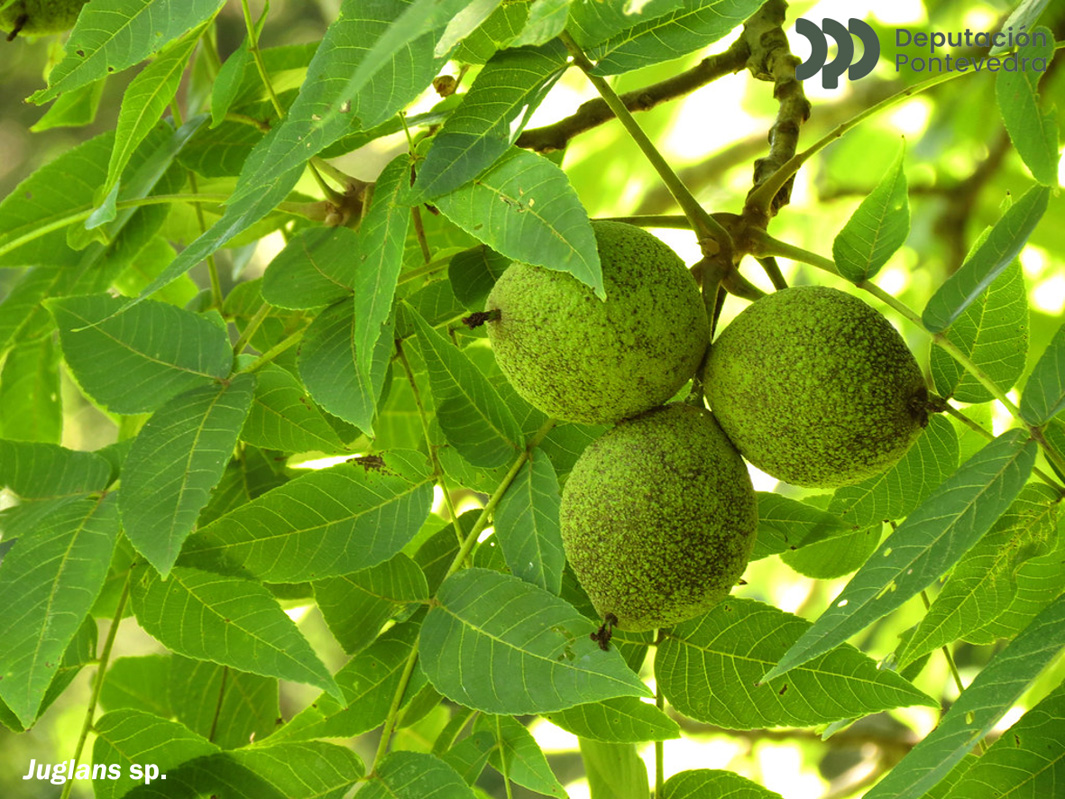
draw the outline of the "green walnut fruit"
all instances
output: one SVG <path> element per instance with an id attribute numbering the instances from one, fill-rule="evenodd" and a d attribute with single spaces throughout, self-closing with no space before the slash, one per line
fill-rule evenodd
<path id="1" fill-rule="evenodd" d="M 698 368 L 708 342 L 709 332 L 705 309 L 695 281 L 678 256 L 655 236 L 635 226 L 611 222 L 593 222 L 601 262 L 606 301 L 596 298 L 592 289 L 567 273 L 520 263 L 512 264 L 498 280 L 487 301 L 488 333 L 498 365 L 518 393 L 536 408 L 559 420 L 589 423 L 612 423 L 655 407 L 670 399 Z"/>
<path id="2" fill-rule="evenodd" d="M 74 24 L 86 0 L 18 0 L 0 12 L 0 30 L 9 32 L 8 41 L 12 40 L 20 33 L 36 35 L 57 33 L 69 30 Z"/>
<path id="3" fill-rule="evenodd" d="M 615 617 L 619 629 L 639 631 L 669 626 L 701 614 L 722 600 L 739 580 L 750 557 L 757 525 L 756 499 L 745 464 L 708 410 L 677 402 L 621 422 L 590 445 L 580 456 L 565 484 L 560 511 L 561 531 L 566 557 L 601 618 Z"/>
<path id="4" fill-rule="evenodd" d="M 757 301 L 744 310 L 713 342 L 704 375 L 706 396 L 721 426 L 748 462 L 772 476 L 797 486 L 830 488 L 853 484 L 884 471 L 902 457 L 928 422 L 928 394 L 920 368 L 896 329 L 879 313 L 851 294 L 825 287 L 789 287 Z"/>

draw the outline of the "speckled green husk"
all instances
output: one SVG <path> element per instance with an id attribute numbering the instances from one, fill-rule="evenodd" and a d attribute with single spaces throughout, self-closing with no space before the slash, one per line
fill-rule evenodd
<path id="1" fill-rule="evenodd" d="M 724 330 L 712 346 L 704 377 L 707 397 L 717 420 L 747 461 L 776 478 L 797 486 L 831 488 L 856 483 L 883 471 L 901 459 L 927 422 L 927 390 L 919 367 L 900 335 L 882 315 L 851 294 L 825 287 L 792 287 L 775 293 L 750 305 Z"/>
<path id="2" fill-rule="evenodd" d="M 56 33 L 68 30 L 73 26 L 83 5 L 88 0 L 19 0 L 0 13 L 0 31 L 11 31 L 22 16 L 26 17 L 19 34 L 38 35 Z"/>
<path id="3" fill-rule="evenodd" d="M 536 408 L 559 420 L 589 423 L 612 423 L 665 403 L 696 371 L 710 337 L 705 310 L 695 281 L 678 256 L 655 236 L 635 226 L 609 222 L 594 222 L 607 300 L 601 302 L 589 287 L 567 273 L 524 264 L 513 264 L 501 277 L 488 298 L 486 311 L 499 310 L 500 318 L 487 324 L 497 363 L 517 392 Z"/>
<path id="4" fill-rule="evenodd" d="M 646 630 L 669 626 L 704 613 L 724 598 L 740 578 L 749 559 L 757 525 L 756 499 L 745 464 L 708 411 L 678 402 L 622 422 L 591 444 L 580 456 L 565 485 L 560 512 L 562 537 L 567 559 L 601 617 L 614 613 L 622 630 Z"/>

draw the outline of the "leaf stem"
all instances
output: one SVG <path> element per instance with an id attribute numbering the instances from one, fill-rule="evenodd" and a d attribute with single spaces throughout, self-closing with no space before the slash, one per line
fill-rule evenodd
<path id="1" fill-rule="evenodd" d="M 496 506 L 533 449 L 540 444 L 557 422 L 553 419 L 548 419 L 530 439 L 524 451 L 518 456 L 481 512 L 479 517 L 454 558 L 444 578 L 445 580 L 461 568 Z M 395 693 L 384 725 L 376 754 L 370 771 L 371 775 L 386 752 L 395 727 L 397 714 L 418 657 L 418 649 L 415 645 L 406 664 Z"/>
<path id="2" fill-rule="evenodd" d="M 1029 428 L 1032 432 L 1032 436 L 1039 445 L 1043 447 L 1043 451 L 1049 461 L 1064 472 L 1065 470 L 1065 457 L 1049 442 L 1044 434 L 1045 425 L 1034 425 Z"/>
<path id="3" fill-rule="evenodd" d="M 221 311 L 224 300 L 215 256 L 213 252 L 206 256 L 208 267 L 212 301 L 210 305 Z M 206 233 L 207 227 L 202 205 L 197 203 L 194 207 L 200 234 Z M 179 129 L 183 124 L 180 105 L 175 98 L 171 105 L 171 111 L 176 125 Z M 193 194 L 198 194 L 198 185 L 195 172 L 191 169 L 186 170 L 190 188 Z M 209 36 L 201 36 L 201 41 L 209 41 Z M 214 56 L 217 60 L 217 52 Z"/>
<path id="4" fill-rule="evenodd" d="M 1047 459 L 1060 470 L 1065 471 L 1065 456 L 1056 449 L 1046 438 L 1044 432 L 1045 426 L 1032 426 L 1029 428 L 1033 437 L 1042 448 Z"/>
<path id="5" fill-rule="evenodd" d="M 252 127 L 265 134 L 270 132 L 271 126 L 266 122 L 262 120 L 254 118 L 250 116 L 233 112 L 226 112 L 224 119 L 227 121 L 231 121 Z"/>
<path id="6" fill-rule="evenodd" d="M 495 716 L 496 736 L 496 744 L 499 750 L 500 760 L 500 772 L 503 778 L 506 795 L 507 799 L 513 799 L 512 789 L 510 780 L 508 763 L 506 753 L 503 744 L 503 740 L 500 716 Z"/>
<path id="7" fill-rule="evenodd" d="M 583 72 L 641 150 L 659 175 L 691 223 L 699 238 L 706 255 L 714 255 L 722 249 L 731 250 L 732 242 L 729 232 L 701 206 L 654 145 L 621 99 L 605 79 L 593 74 L 594 66 L 577 43 L 567 32 L 563 31 L 560 38 L 571 54 L 575 63 Z M 715 242 L 718 249 L 712 249 Z"/>
<path id="8" fill-rule="evenodd" d="M 318 169 L 320 173 L 333 179 L 337 184 L 346 189 L 358 181 L 354 178 L 341 170 L 328 161 L 318 156 L 315 156 L 310 159 L 310 164 Z"/>
<path id="9" fill-rule="evenodd" d="M 73 756 L 75 769 L 80 758 L 89 732 L 93 725 L 95 713 L 101 692 L 114 642 L 123 617 L 130 590 L 131 570 L 126 575 L 122 591 L 117 604 L 103 649 L 98 661 L 98 669 L 94 680 L 93 689 Z M 74 780 L 67 780 L 61 795 L 61 799 L 68 799 L 74 784 Z"/>
<path id="10" fill-rule="evenodd" d="M 303 328 L 291 334 L 261 355 L 246 367 L 237 371 L 236 374 L 250 373 L 271 362 L 286 350 L 300 341 L 306 329 L 307 328 Z"/>
<path id="11" fill-rule="evenodd" d="M 965 691 L 965 687 L 951 652 L 947 644 L 940 647 L 945 658 L 953 680 L 960 694 Z M 930 609 L 931 605 L 926 590 L 922 590 L 920 595 L 926 611 Z M 983 741 L 977 742 L 982 754 L 985 749 Z"/>
<path id="12" fill-rule="evenodd" d="M 399 277 L 398 284 L 402 285 L 404 283 L 429 275 L 446 268 L 450 265 L 450 261 L 453 255 L 436 259 L 422 266 L 404 273 Z"/>
<path id="13" fill-rule="evenodd" d="M 660 215 L 645 215 L 602 217 L 596 217 L 597 221 L 611 221 L 624 223 L 642 227 L 654 227 L 658 228 L 692 230 L 692 225 L 689 219 L 683 215 L 671 214 L 662 214 Z"/>
<path id="14" fill-rule="evenodd" d="M 271 306 L 264 301 L 248 323 L 234 346 L 234 355 L 239 355 L 257 331 L 263 322 L 272 310 Z"/>
<path id="15" fill-rule="evenodd" d="M 418 648 L 416 644 L 409 655 L 400 678 L 381 731 L 381 735 L 370 772 L 371 775 L 377 768 L 381 760 L 387 752 L 390 741 L 398 722 L 398 715 L 402 701 L 410 682 L 418 657 Z"/>
<path id="16" fill-rule="evenodd" d="M 661 739 L 654 742 L 655 754 L 655 788 L 654 795 L 655 799 L 663 799 L 664 793 L 663 789 L 664 779 L 664 743 Z M 655 692 L 655 704 L 659 711 L 665 712 L 665 706 L 664 695 L 659 683 L 656 679 Z"/>
<path id="17" fill-rule="evenodd" d="M 782 290 L 789 287 L 777 263 L 776 259 L 772 256 L 757 259 L 776 290 Z"/>
<path id="18" fill-rule="evenodd" d="M 241 5 L 248 37 L 249 50 L 256 65 L 261 80 L 279 119 L 284 117 L 284 111 L 275 92 L 271 82 L 258 44 L 256 27 L 252 19 L 248 0 L 241 0 Z"/>
<path id="19" fill-rule="evenodd" d="M 210 730 L 208 740 L 214 742 L 217 731 L 217 727 L 225 695 L 229 670 L 229 666 L 223 666 L 221 682 L 218 696 Z"/>
<path id="20" fill-rule="evenodd" d="M 982 369 L 977 365 L 951 340 L 941 333 L 933 334 L 933 339 L 941 348 L 945 350 L 980 382 L 983 387 L 988 390 L 997 401 L 1016 419 L 1023 422 L 1019 409 Z"/>
<path id="21" fill-rule="evenodd" d="M 990 440 L 994 440 L 994 434 L 986 430 L 979 424 L 948 403 L 944 402 L 944 407 L 947 414 L 957 419 L 975 432 Z"/>
<path id="22" fill-rule="evenodd" d="M 336 191 L 327 183 L 316 165 L 313 161 L 308 161 L 308 167 L 314 180 L 318 185 L 327 200 L 339 205 L 343 198 L 342 194 Z"/>
<path id="23" fill-rule="evenodd" d="M 208 71 L 213 82 L 217 77 L 221 67 L 221 60 L 218 53 L 216 40 L 217 34 L 217 18 L 213 18 L 212 23 L 201 37 L 200 41 L 202 48 L 201 52 L 208 64 Z"/>
<path id="24" fill-rule="evenodd" d="M 945 401 L 943 405 L 945 412 L 988 440 L 994 440 L 995 437 L 993 433 L 985 429 L 979 424 Z M 1065 487 L 1063 487 L 1050 475 L 1035 467 L 1031 472 L 1038 477 L 1065 498 Z"/>
<path id="25" fill-rule="evenodd" d="M 946 660 L 951 674 L 959 693 L 964 692 L 965 687 L 951 653 L 948 647 L 944 644 L 941 648 Z M 927 589 L 920 592 L 921 599 L 926 611 L 930 610 L 931 602 L 928 596 Z"/>
<path id="26" fill-rule="evenodd" d="M 432 462 L 440 490 L 459 544 L 461 547 L 463 537 L 457 511 L 445 480 L 445 472 L 439 460 L 436 449 L 432 442 L 428 417 L 414 373 L 403 347 L 401 339 L 396 339 L 395 346 L 398 358 L 405 372 L 414 397 L 422 427 L 427 449 Z"/>
<path id="27" fill-rule="evenodd" d="M 212 301 L 212 306 L 221 311 L 224 303 L 224 299 L 215 256 L 213 252 L 206 257 L 208 267 Z M 194 209 L 197 219 L 197 223 L 201 234 L 206 233 L 207 227 L 202 205 L 195 202 Z M 198 194 L 198 185 L 195 172 L 191 169 L 187 170 L 190 189 L 193 194 Z"/>
<path id="28" fill-rule="evenodd" d="M 467 556 L 472 549 L 503 495 L 533 451 L 542 441 L 553 428 L 557 422 L 553 419 L 548 419 L 532 437 L 529 441 L 525 449 L 516 459 L 485 506 L 445 575 L 445 579 L 458 571 Z"/>
<path id="29" fill-rule="evenodd" d="M 413 224 L 416 235 L 422 254 L 424 263 L 429 265 L 432 261 L 432 254 L 429 247 L 419 207 L 414 205 L 411 209 Z"/>

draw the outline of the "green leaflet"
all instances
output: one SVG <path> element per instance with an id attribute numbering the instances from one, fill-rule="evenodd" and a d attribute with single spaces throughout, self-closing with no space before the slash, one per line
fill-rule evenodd
<path id="1" fill-rule="evenodd" d="M 460 571 L 448 578 L 437 593 L 438 604 L 431 609 L 423 625 L 419 646 L 422 667 L 437 690 L 453 700 L 485 712 L 512 715 L 552 711 L 605 698 L 648 695 L 646 687 L 626 666 L 616 650 L 603 651 L 589 638 L 596 625 L 562 600 L 516 578 L 483 569 L 473 568 Z M 493 667 L 487 672 L 482 668 L 486 662 Z"/>

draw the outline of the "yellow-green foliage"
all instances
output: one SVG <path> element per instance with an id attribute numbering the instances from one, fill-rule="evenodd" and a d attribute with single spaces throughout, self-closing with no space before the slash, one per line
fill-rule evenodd
<path id="1" fill-rule="evenodd" d="M 745 458 L 758 468 L 779 479 L 798 486 L 828 488 L 857 483 L 886 469 L 901 459 L 927 422 L 927 392 L 921 370 L 899 334 L 881 314 L 851 294 L 825 287 L 794 287 L 777 292 L 748 306 L 713 343 L 705 372 L 706 395 L 719 423 Z"/>
<path id="2" fill-rule="evenodd" d="M 88 0 L 18 0 L 0 13 L 0 30 L 7 31 L 17 30 L 18 34 L 28 34 L 35 35 L 56 33 L 68 30 L 73 26 L 83 5 Z"/>
<path id="3" fill-rule="evenodd" d="M 669 626 L 705 612 L 724 598 L 743 573 L 754 542 L 757 523 L 756 499 L 745 464 L 708 411 L 678 402 L 622 422 L 590 445 L 578 459 L 565 485 L 560 512 L 563 543 L 569 561 L 600 616 L 616 615 L 620 630 L 644 630 Z"/>
<path id="4" fill-rule="evenodd" d="M 590 288 L 569 274 L 524 264 L 514 264 L 502 275 L 488 298 L 487 311 L 499 310 L 500 318 L 487 324 L 497 364 L 520 395 L 540 410 L 560 420 L 590 423 L 612 423 L 666 402 L 696 371 L 710 336 L 705 311 L 696 283 L 677 255 L 656 237 L 632 225 L 594 221 L 607 299 L 601 302 Z"/>

